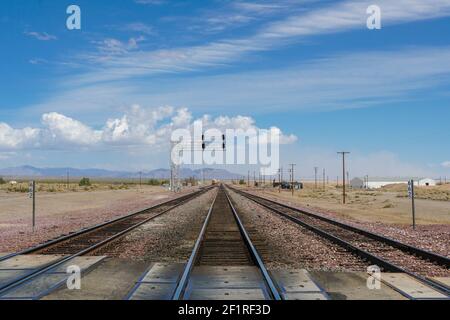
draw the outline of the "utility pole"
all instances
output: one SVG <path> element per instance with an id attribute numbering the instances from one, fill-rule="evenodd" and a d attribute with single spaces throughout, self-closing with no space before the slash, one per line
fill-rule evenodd
<path id="1" fill-rule="evenodd" d="M 325 183 L 326 171 L 324 167 L 323 172 L 323 186 L 324 192 L 326 188 L 325 185 L 326 181 Z"/>
<path id="2" fill-rule="evenodd" d="M 69 189 L 70 185 L 70 184 L 69 180 L 70 182 L 69 177 L 69 173 L 67 170 L 66 179 L 67 185 L 67 189 Z"/>
<path id="3" fill-rule="evenodd" d="M 254 172 L 253 178 L 254 176 L 254 188 L 256 185 L 256 173 L 254 170 L 253 174 Z"/>
<path id="4" fill-rule="evenodd" d="M 279 187 L 278 186 L 279 192 L 280 194 L 281 192 L 281 175 L 282 169 L 281 167 L 278 171 Z"/>
<path id="5" fill-rule="evenodd" d="M 346 195 L 345 186 L 346 182 L 345 181 L 345 175 L 346 171 L 345 168 L 345 155 L 350 153 L 351 152 L 342 151 L 337 153 L 342 155 L 343 174 L 343 204 L 347 203 L 346 202 Z"/>
<path id="6" fill-rule="evenodd" d="M 318 167 L 314 167 L 315 175 L 315 189 L 317 189 L 317 179 Z"/>
<path id="7" fill-rule="evenodd" d="M 139 180 L 140 188 L 142 188 L 142 173 L 140 170 L 139 175 Z"/>
<path id="8" fill-rule="evenodd" d="M 291 168 L 291 182 L 292 196 L 294 196 L 294 166 L 295 168 L 296 164 L 290 164 Z"/>

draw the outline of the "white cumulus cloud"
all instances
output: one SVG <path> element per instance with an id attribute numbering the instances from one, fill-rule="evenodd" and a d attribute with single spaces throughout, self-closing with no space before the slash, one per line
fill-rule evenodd
<path id="1" fill-rule="evenodd" d="M 109 118 L 103 127 L 97 130 L 79 121 L 56 112 L 42 114 L 42 128 L 31 128 L 15 129 L 5 123 L 0 123 L 0 151 L 35 149 L 45 150 L 49 148 L 60 149 L 75 147 L 93 148 L 103 146 L 128 146 L 151 145 L 158 147 L 167 147 L 172 131 L 179 128 L 191 129 L 195 120 L 188 108 L 176 109 L 170 106 L 165 106 L 157 108 L 144 108 L 138 105 L 133 105 L 125 111 L 124 115 L 119 118 Z M 258 130 L 254 119 L 239 115 L 234 117 L 224 116 L 213 118 L 207 114 L 198 119 L 203 122 L 204 129 L 216 128 L 224 132 L 228 129 L 241 129 L 245 130 L 252 129 Z M 293 135 L 284 135 L 276 126 L 269 129 L 279 131 L 282 145 L 296 142 L 297 137 Z"/>

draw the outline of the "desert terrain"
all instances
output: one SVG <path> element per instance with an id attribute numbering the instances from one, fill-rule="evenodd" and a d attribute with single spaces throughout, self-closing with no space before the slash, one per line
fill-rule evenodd
<path id="1" fill-rule="evenodd" d="M 146 208 L 180 195 L 172 193 L 162 186 L 138 185 L 116 185 L 105 183 L 93 184 L 87 187 L 82 187 L 75 185 L 66 189 L 64 184 L 43 182 L 38 183 L 36 197 L 36 227 L 33 233 L 32 228 L 32 201 L 28 196 L 28 183 L 17 184 L 12 190 L 10 185 L 1 185 L 0 192 L 0 252 L 10 252 L 20 250 L 47 240 L 56 237 Z M 181 193 L 190 192 L 193 188 L 186 188 Z"/>

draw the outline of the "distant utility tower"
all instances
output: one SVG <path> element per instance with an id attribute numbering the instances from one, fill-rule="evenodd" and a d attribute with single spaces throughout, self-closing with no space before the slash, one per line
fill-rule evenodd
<path id="1" fill-rule="evenodd" d="M 326 183 L 326 179 L 325 181 L 326 177 L 326 171 L 327 170 L 323 169 L 323 189 L 325 190 L 326 189 L 325 185 Z"/>
<path id="2" fill-rule="evenodd" d="M 345 178 L 346 174 L 345 165 L 345 156 L 346 154 L 350 154 L 350 152 L 342 151 L 337 153 L 342 155 L 343 177 L 343 204 L 347 203 L 346 202 L 346 187 L 345 189 L 346 183 Z"/>
<path id="3" fill-rule="evenodd" d="M 318 183 L 317 179 L 318 167 L 314 167 L 315 175 L 315 189 L 317 189 L 317 181 Z"/>
<path id="4" fill-rule="evenodd" d="M 292 196 L 294 196 L 294 166 L 295 168 L 296 164 L 290 164 L 291 168 L 290 173 L 291 171 L 291 182 Z"/>

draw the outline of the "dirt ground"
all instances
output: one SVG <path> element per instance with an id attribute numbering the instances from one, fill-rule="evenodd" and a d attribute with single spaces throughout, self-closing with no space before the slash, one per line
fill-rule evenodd
<path id="1" fill-rule="evenodd" d="M 10 252 L 20 250 L 58 236 L 122 216 L 128 213 L 142 209 L 167 200 L 180 194 L 175 195 L 161 187 L 149 186 L 124 190 L 108 190 L 68 192 L 60 193 L 38 192 L 36 196 L 36 229 L 33 234 L 31 227 L 32 217 L 32 202 L 27 193 L 8 192 L 0 191 L 0 252 Z M 192 189 L 185 188 L 183 193 L 192 191 Z"/>
<path id="2" fill-rule="evenodd" d="M 366 222 L 377 222 L 402 225 L 410 225 L 412 222 L 412 211 L 411 201 L 407 196 L 406 185 L 397 185 L 375 190 L 349 190 L 347 193 L 347 204 L 342 204 L 342 189 L 339 189 L 334 186 L 327 186 L 325 192 L 322 187 L 315 189 L 313 184 L 306 184 L 304 190 L 296 191 L 293 197 L 290 191 L 285 190 L 280 193 L 272 188 L 259 188 L 258 191 L 264 194 L 276 197 L 281 200 L 283 200 L 309 207 L 333 212 L 343 218 Z M 416 188 L 416 193 L 421 195 L 415 200 L 416 210 L 416 223 L 419 225 L 430 225 L 439 224 L 450 225 L 450 200 L 431 200 L 431 198 L 445 198 L 447 193 L 450 192 L 450 185 L 445 186 Z"/>

